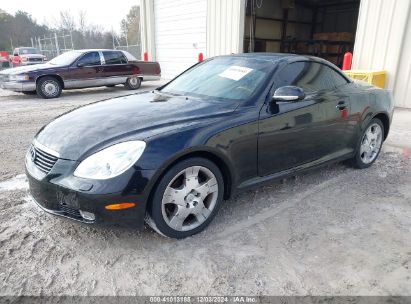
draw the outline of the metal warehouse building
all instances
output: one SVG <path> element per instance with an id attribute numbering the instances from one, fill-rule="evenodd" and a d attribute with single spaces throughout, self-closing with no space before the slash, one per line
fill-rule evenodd
<path id="1" fill-rule="evenodd" d="M 193 64 L 197 62 L 199 53 L 203 53 L 205 58 L 220 55 L 245 52 L 286 52 L 319 56 L 341 66 L 343 54 L 348 51 L 353 51 L 353 69 L 382 70 L 387 72 L 386 88 L 392 90 L 398 107 L 411 108 L 411 42 L 411 1 L 407 0 L 232 0 L 141 0 L 141 27 L 143 52 L 147 52 L 150 59 L 159 61 L 162 67 L 164 78 L 172 78 Z"/>

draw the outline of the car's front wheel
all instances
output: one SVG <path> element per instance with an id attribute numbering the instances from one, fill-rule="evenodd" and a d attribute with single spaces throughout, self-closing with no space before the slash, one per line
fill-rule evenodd
<path id="1" fill-rule="evenodd" d="M 217 212 L 223 198 L 224 182 L 222 174 L 218 167 L 212 162 L 206 159 L 200 158 L 191 158 L 182 161 L 173 166 L 161 179 L 155 191 L 150 205 L 148 209 L 147 222 L 152 228 L 161 234 L 168 237 L 180 239 L 200 232 L 210 223 Z"/>
<path id="2" fill-rule="evenodd" d="M 351 159 L 351 164 L 355 167 L 361 169 L 370 167 L 374 163 L 378 157 L 381 150 L 382 145 L 384 138 L 384 126 L 379 118 L 373 118 L 370 122 L 362 134 L 361 139 L 359 143 L 355 157 Z"/>
<path id="3" fill-rule="evenodd" d="M 62 91 L 62 86 L 59 80 L 54 77 L 50 76 L 40 78 L 37 82 L 36 89 L 37 94 L 41 97 L 47 99 L 56 98 L 60 96 Z"/>
<path id="4" fill-rule="evenodd" d="M 134 76 L 136 77 L 129 77 L 126 82 L 125 85 L 125 87 L 131 90 L 135 90 L 140 88 L 141 84 L 141 78 Z"/>

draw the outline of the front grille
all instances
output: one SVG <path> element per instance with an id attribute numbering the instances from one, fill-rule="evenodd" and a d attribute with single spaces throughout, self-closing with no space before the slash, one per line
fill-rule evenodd
<path id="1" fill-rule="evenodd" d="M 76 218 L 74 219 L 82 220 L 83 218 L 80 213 L 79 210 L 69 206 L 65 204 L 60 203 L 59 206 L 61 212 L 65 215 L 69 217 Z"/>
<path id="2" fill-rule="evenodd" d="M 28 61 L 31 62 L 41 62 L 44 60 L 41 58 L 28 58 Z"/>
<path id="3" fill-rule="evenodd" d="M 58 159 L 57 157 L 50 154 L 41 150 L 33 145 L 30 148 L 30 150 L 31 158 L 33 162 L 39 170 L 47 174 L 49 173 Z"/>

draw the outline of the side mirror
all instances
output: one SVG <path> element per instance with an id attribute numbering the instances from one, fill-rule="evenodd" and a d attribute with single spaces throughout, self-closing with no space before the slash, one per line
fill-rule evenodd
<path id="1" fill-rule="evenodd" d="M 84 67 L 86 64 L 83 62 L 79 62 L 78 64 L 77 62 L 77 67 Z"/>
<path id="2" fill-rule="evenodd" d="M 300 101 L 304 99 L 306 95 L 303 89 L 295 86 L 283 86 L 285 87 L 281 87 L 276 90 L 273 96 L 273 101 L 282 102 L 295 102 Z"/>

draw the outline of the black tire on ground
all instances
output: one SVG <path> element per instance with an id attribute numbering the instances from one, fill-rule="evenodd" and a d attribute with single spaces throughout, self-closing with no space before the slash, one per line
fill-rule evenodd
<path id="1" fill-rule="evenodd" d="M 356 148 L 356 154 L 352 159 L 348 160 L 348 164 L 355 168 L 364 169 L 370 167 L 377 159 L 381 150 L 382 145 L 384 140 L 384 126 L 380 119 L 374 117 L 369 123 L 362 133 Z M 373 155 L 367 162 L 366 155 L 367 152 L 363 152 L 361 148 L 363 144 L 367 147 L 367 142 L 370 146 L 372 145 L 367 138 L 366 133 L 373 130 L 378 130 L 378 126 L 380 128 L 377 137 L 376 141 L 379 142 L 379 147 L 376 152 L 370 153 Z"/>
<path id="2" fill-rule="evenodd" d="M 141 78 L 137 77 L 129 77 L 124 85 L 125 85 L 126 88 L 130 90 L 135 90 L 140 88 L 141 84 Z"/>
<path id="3" fill-rule="evenodd" d="M 56 98 L 60 96 L 62 91 L 62 85 L 58 79 L 52 76 L 46 76 L 41 78 L 37 81 L 36 90 L 37 94 L 41 97 L 47 99 Z"/>
<path id="4" fill-rule="evenodd" d="M 156 231 L 162 235 L 167 237 L 179 239 L 184 238 L 199 233 L 207 227 L 217 213 L 223 199 L 224 193 L 224 182 L 222 174 L 218 167 L 212 161 L 202 158 L 195 157 L 183 160 L 172 167 L 163 175 L 153 192 L 152 199 L 147 208 L 146 222 Z M 194 190 L 186 191 L 180 196 L 185 198 L 177 201 L 174 196 L 171 201 L 171 197 L 176 190 L 186 190 L 190 189 L 193 182 L 199 186 L 192 189 L 198 189 L 203 195 Z M 184 228 L 177 230 L 170 226 L 172 222 L 170 219 L 177 216 L 179 218 L 184 218 L 180 222 Z M 198 168 L 200 173 L 195 173 L 195 170 L 189 171 L 193 167 Z M 165 204 L 163 208 L 163 199 L 172 203 L 170 204 Z M 171 205 L 174 209 L 171 212 L 169 208 Z M 207 171 L 208 176 L 202 174 Z M 167 213 L 163 217 L 163 211 Z M 182 186 L 178 186 L 181 181 Z M 185 173 L 188 171 L 193 173 Z M 196 200 L 200 198 L 198 202 Z M 184 231 L 181 230 L 188 229 Z"/>
<path id="5" fill-rule="evenodd" d="M 23 91 L 22 93 L 26 95 L 34 95 L 38 92 L 34 91 Z"/>

